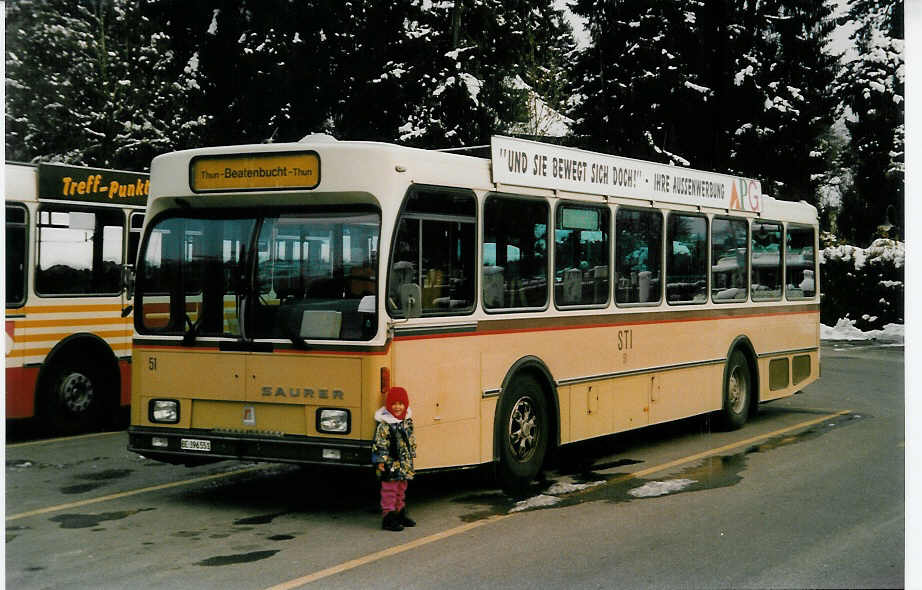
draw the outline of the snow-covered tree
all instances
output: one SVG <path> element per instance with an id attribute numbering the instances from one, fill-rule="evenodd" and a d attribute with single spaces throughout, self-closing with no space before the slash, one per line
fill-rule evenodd
<path id="1" fill-rule="evenodd" d="M 903 4 L 902 0 L 851 0 L 845 20 L 858 24 L 852 37 L 857 49 L 857 58 L 847 64 L 838 82 L 836 93 L 841 102 L 845 124 L 851 137 L 850 145 L 845 154 L 845 163 L 852 171 L 853 185 L 843 196 L 842 209 L 838 217 L 840 232 L 860 244 L 869 244 L 879 225 L 891 224 L 896 226 L 901 235 L 904 227 L 904 100 Z"/>
<path id="2" fill-rule="evenodd" d="M 835 58 L 822 52 L 833 26 L 830 3 L 781 0 L 719 2 L 654 0 L 577 0 L 573 10 L 589 20 L 590 45 L 576 59 L 571 114 L 576 132 L 592 145 L 621 154 L 706 169 L 735 172 L 764 180 L 763 189 L 780 198 L 815 200 L 816 174 L 823 169 L 826 149 L 822 139 L 833 120 L 834 105 L 828 91 L 835 74 Z"/>
<path id="3" fill-rule="evenodd" d="M 789 0 L 764 0 L 754 9 L 751 4 L 737 12 L 737 22 L 744 26 L 734 44 L 741 57 L 733 62 L 733 103 L 746 105 L 738 114 L 731 144 L 730 160 L 734 168 L 762 180 L 764 192 L 781 199 L 817 203 L 824 172 L 830 169 L 834 151 L 829 139 L 829 131 L 835 121 L 836 99 L 832 91 L 838 68 L 838 56 L 824 50 L 835 27 L 832 2 L 796 2 Z"/>
<path id="4" fill-rule="evenodd" d="M 104 167 L 146 169 L 155 154 L 176 148 L 184 139 L 193 144 L 205 119 L 184 117 L 182 107 L 198 90 L 198 74 L 193 63 L 175 63 L 170 41 L 160 30 L 160 25 L 142 13 L 148 3 L 132 0 L 86 0 L 79 2 L 60 0 L 23 0 L 7 4 L 6 109 L 6 146 L 8 159 L 28 161 L 48 160 Z"/>
<path id="5" fill-rule="evenodd" d="M 564 60 L 561 56 L 570 48 L 561 38 L 567 36 L 561 15 L 550 0 L 456 0 L 422 4 L 419 19 L 410 23 L 405 32 L 423 49 L 408 58 L 412 73 L 410 80 L 417 85 L 418 95 L 406 112 L 397 139 L 410 144 L 437 147 L 484 144 L 492 134 L 506 132 L 529 119 L 528 100 L 531 92 L 519 81 L 528 80 L 539 93 L 547 89 L 549 101 L 556 102 L 562 100 L 548 81 L 537 76 L 534 65 L 540 59 L 556 77 Z M 540 31 L 535 28 L 550 25 L 548 30 Z"/>
<path id="6" fill-rule="evenodd" d="M 705 47 L 697 41 L 703 37 L 699 15 L 704 5 L 696 2 L 684 4 L 665 0 L 643 1 L 621 0 L 578 0 L 573 7 L 574 12 L 588 20 L 589 46 L 580 52 L 573 65 L 569 116 L 574 120 L 574 133 L 582 137 L 587 145 L 599 150 L 629 156 L 687 165 L 698 150 L 686 145 L 689 138 L 679 130 L 689 124 L 710 124 L 711 109 L 705 107 L 707 101 L 717 97 L 704 72 L 695 67 L 706 61 L 704 54 L 697 56 L 692 52 Z M 696 140 L 709 146 L 711 138 L 699 136 Z M 700 159 L 694 158 L 695 165 L 709 167 Z"/>
<path id="7" fill-rule="evenodd" d="M 184 55 L 194 56 L 200 76 L 201 95 L 188 109 L 207 118 L 207 126 L 203 133 L 203 144 L 216 145 L 298 140 L 309 131 L 328 131 L 337 89 L 333 84 L 334 56 L 331 52 L 330 28 L 331 14 L 339 10 L 336 4 L 318 0 L 291 2 L 275 0 L 220 0 L 209 2 L 185 2 L 163 0 L 163 13 L 169 15 L 168 29 L 178 51 Z"/>

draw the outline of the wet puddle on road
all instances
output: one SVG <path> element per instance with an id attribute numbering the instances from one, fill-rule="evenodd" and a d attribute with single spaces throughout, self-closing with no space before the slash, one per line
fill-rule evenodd
<path id="1" fill-rule="evenodd" d="M 242 518 L 234 521 L 233 525 L 253 525 L 270 524 L 276 518 L 288 514 L 288 512 L 282 512 L 278 513 L 263 515 Z"/>
<path id="2" fill-rule="evenodd" d="M 50 518 L 49 521 L 60 523 L 60 527 L 66 529 L 72 529 L 91 528 L 96 526 L 105 521 L 118 520 L 123 519 L 138 513 L 154 510 L 156 508 L 143 508 L 139 509 L 95 514 L 62 514 Z"/>
<path id="3" fill-rule="evenodd" d="M 460 518 L 467 523 L 498 515 L 533 510 L 564 507 L 589 502 L 603 501 L 619 503 L 690 492 L 728 487 L 738 484 L 743 478 L 741 474 L 747 467 L 749 455 L 761 453 L 815 439 L 835 429 L 863 419 L 863 415 L 847 414 L 824 422 L 797 433 L 780 435 L 750 446 L 733 454 L 708 457 L 664 478 L 636 478 L 625 472 L 603 473 L 607 469 L 642 462 L 628 459 L 592 465 L 584 470 L 562 470 L 557 478 L 538 482 L 527 497 L 518 499 L 511 498 L 499 491 L 468 495 L 452 500 L 458 503 L 484 506 Z"/>
<path id="4" fill-rule="evenodd" d="M 130 469 L 109 469 L 103 471 L 80 474 L 75 476 L 76 479 L 84 480 L 88 480 L 88 483 L 82 483 L 66 486 L 60 488 L 61 493 L 66 494 L 76 494 L 88 492 L 102 487 L 114 480 L 127 477 L 134 471 Z"/>
<path id="5" fill-rule="evenodd" d="M 280 550 L 265 550 L 263 551 L 257 551 L 241 554 L 226 555 L 211 557 L 196 563 L 196 565 L 203 566 L 220 566 L 245 563 L 261 560 L 274 556 Z"/>

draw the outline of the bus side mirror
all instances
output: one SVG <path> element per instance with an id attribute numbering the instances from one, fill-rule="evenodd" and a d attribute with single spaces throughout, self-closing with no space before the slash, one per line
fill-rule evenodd
<path id="1" fill-rule="evenodd" d="M 421 302 L 421 290 L 418 284 L 412 283 L 400 285 L 400 295 L 401 307 L 405 318 L 411 318 L 420 317 L 422 309 Z"/>

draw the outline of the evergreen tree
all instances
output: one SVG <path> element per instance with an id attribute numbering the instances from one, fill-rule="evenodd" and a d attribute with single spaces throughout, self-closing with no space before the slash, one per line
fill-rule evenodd
<path id="1" fill-rule="evenodd" d="M 420 70 L 419 57 L 426 55 L 427 48 L 419 30 L 422 13 L 417 2 L 413 0 L 396 0 L 392 2 L 379 2 L 375 0 L 353 0 L 344 4 L 332 17 L 336 27 L 331 35 L 332 53 L 336 56 L 332 63 L 335 94 L 335 106 L 332 121 L 332 131 L 338 139 L 393 141 L 399 135 L 397 131 L 409 106 L 419 101 L 420 95 L 415 77 Z"/>
<path id="2" fill-rule="evenodd" d="M 834 122 L 836 99 L 832 91 L 838 68 L 838 56 L 824 50 L 835 27 L 832 4 L 825 2 L 792 2 L 788 0 L 767 0 L 759 4 L 759 10 L 739 13 L 744 32 L 734 41 L 743 58 L 733 64 L 734 78 L 731 94 L 735 103 L 747 106 L 742 113 L 738 113 L 730 157 L 733 169 L 762 180 L 764 192 L 780 199 L 809 202 L 816 205 L 823 172 L 830 168 L 833 156 L 828 133 Z"/>
<path id="3" fill-rule="evenodd" d="M 31 161 L 48 160 L 112 168 L 146 169 L 153 155 L 174 148 L 178 138 L 196 136 L 201 120 L 183 120 L 184 127 L 179 125 L 181 107 L 197 89 L 197 72 L 173 61 L 169 39 L 159 32 L 157 23 L 141 16 L 141 2 L 128 0 L 85 0 L 78 2 L 59 0 L 24 0 L 7 5 L 7 57 L 6 146 L 8 159 Z"/>
<path id="4" fill-rule="evenodd" d="M 408 57 L 411 83 L 416 84 L 418 93 L 405 112 L 404 122 L 398 129 L 400 141 L 427 147 L 469 146 L 488 143 L 491 134 L 509 132 L 515 125 L 528 120 L 528 89 L 517 79 L 538 79 L 528 74 L 529 66 L 537 56 L 553 68 L 564 60 L 558 55 L 566 50 L 566 43 L 560 44 L 559 36 L 569 34 L 558 29 L 550 30 L 546 41 L 532 29 L 544 21 L 559 26 L 563 23 L 560 11 L 554 8 L 550 0 L 456 0 L 452 2 L 423 4 L 419 20 L 405 32 L 414 39 L 414 45 L 426 48 Z"/>
<path id="5" fill-rule="evenodd" d="M 742 174 L 763 179 L 763 190 L 781 198 L 813 200 L 826 151 L 823 141 L 834 111 L 828 90 L 835 73 L 835 57 L 822 53 L 833 25 L 829 3 L 803 3 L 784 0 L 753 2 L 602 0 L 577 0 L 575 12 L 590 19 L 590 44 L 576 59 L 571 116 L 575 121 L 575 131 L 595 148 L 640 158 Z"/>
<path id="6" fill-rule="evenodd" d="M 202 95 L 189 107 L 209 120 L 202 142 L 209 145 L 219 145 L 298 140 L 309 131 L 329 130 L 335 99 L 331 82 L 333 74 L 329 32 L 330 14 L 337 7 L 318 0 L 293 3 L 279 0 L 223 0 L 190 3 L 179 0 L 162 0 L 164 12 L 170 14 L 170 25 L 173 35 L 183 35 L 184 53 L 196 56 L 201 77 Z"/>
<path id="7" fill-rule="evenodd" d="M 837 85 L 837 94 L 842 104 L 845 123 L 852 139 L 843 159 L 852 172 L 853 186 L 844 195 L 838 221 L 839 231 L 859 244 L 868 244 L 873 238 L 879 225 L 884 225 L 887 221 L 896 226 L 900 236 L 904 230 L 904 66 L 903 43 L 903 2 L 899 0 L 851 0 L 844 22 L 853 21 L 859 24 L 852 36 L 859 56 L 846 65 Z"/>
<path id="8" fill-rule="evenodd" d="M 574 133 L 584 138 L 583 143 L 590 148 L 626 156 L 687 165 L 698 150 L 686 151 L 686 138 L 677 128 L 685 123 L 712 119 L 705 104 L 715 94 L 696 71 L 693 64 L 707 60 L 693 55 L 696 46 L 702 50 L 699 12 L 704 6 L 696 1 L 685 6 L 666 0 L 643 1 L 621 0 L 578 0 L 572 10 L 589 21 L 590 45 L 579 53 L 574 68 L 570 116 L 574 121 Z M 698 136 L 696 141 L 710 145 L 712 140 Z M 694 164 L 700 167 L 709 167 L 696 158 Z"/>

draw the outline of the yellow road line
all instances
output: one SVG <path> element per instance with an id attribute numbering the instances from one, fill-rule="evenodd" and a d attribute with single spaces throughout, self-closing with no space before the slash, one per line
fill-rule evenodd
<path id="1" fill-rule="evenodd" d="M 636 471 L 606 481 L 604 485 L 609 485 L 667 470 L 731 450 L 790 432 L 818 424 L 830 419 L 850 414 L 852 410 L 842 410 L 822 417 L 806 421 L 774 431 L 725 445 L 665 463 Z M 598 489 L 598 485 L 566 494 L 566 496 L 572 496 Z"/>
<path id="2" fill-rule="evenodd" d="M 376 552 L 267 588 L 266 590 L 291 590 L 328 577 L 447 538 L 472 530 L 481 526 L 514 517 L 514 513 L 493 516 L 466 524 Z M 607 481 L 604 485 L 608 485 L 666 470 L 746 445 L 814 425 L 839 416 L 850 414 L 852 410 L 844 410 L 743 440 L 734 442 L 699 453 L 630 473 Z M 565 497 L 577 495 L 589 490 L 598 491 L 599 485 L 563 495 Z"/>
<path id="3" fill-rule="evenodd" d="M 106 436 L 123 433 L 125 431 L 112 431 L 108 432 L 104 432 L 87 434 L 67 437 L 63 437 L 18 443 L 5 445 L 7 449 L 20 448 L 30 446 L 34 446 L 52 443 Z"/>
<path id="4" fill-rule="evenodd" d="M 180 481 L 167 483 L 108 495 L 44 508 L 7 516 L 7 522 L 24 518 L 103 502 L 128 497 L 149 492 L 167 489 L 229 477 L 262 469 L 267 466 L 254 466 L 233 471 L 188 479 Z"/>
<path id="5" fill-rule="evenodd" d="M 399 545 L 395 546 L 352 560 L 331 567 L 296 579 L 273 586 L 266 590 L 289 590 L 336 574 L 345 571 L 431 543 L 446 538 L 474 529 L 487 524 L 510 518 L 513 514 L 495 515 L 482 520 L 472 522 Z"/>

